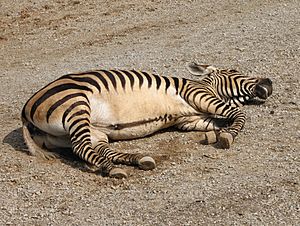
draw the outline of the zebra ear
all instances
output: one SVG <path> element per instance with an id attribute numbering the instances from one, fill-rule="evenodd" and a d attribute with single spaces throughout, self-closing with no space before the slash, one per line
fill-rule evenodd
<path id="1" fill-rule="evenodd" d="M 187 64 L 187 68 L 190 73 L 197 76 L 202 76 L 207 75 L 213 72 L 215 68 L 209 65 L 198 64 L 194 62 L 192 62 Z"/>

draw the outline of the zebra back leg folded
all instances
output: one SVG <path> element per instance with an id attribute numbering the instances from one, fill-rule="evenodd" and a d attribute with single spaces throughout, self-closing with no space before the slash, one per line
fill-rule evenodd
<path id="1" fill-rule="evenodd" d="M 107 135 L 103 132 L 95 128 L 91 127 L 92 141 L 92 146 L 95 151 L 101 156 L 105 157 L 111 161 L 115 164 L 121 164 L 133 166 L 137 166 L 141 169 L 146 170 L 151 170 L 155 168 L 156 166 L 155 160 L 151 157 L 140 154 L 133 154 L 120 152 L 112 150 L 109 145 Z"/>
<path id="2" fill-rule="evenodd" d="M 76 123 L 71 126 L 70 132 L 70 138 L 72 145 L 73 152 L 89 164 L 95 167 L 103 173 L 107 174 L 111 177 L 120 178 L 126 178 L 127 174 L 124 170 L 114 166 L 114 165 L 110 159 L 104 156 L 99 154 L 92 146 L 91 137 L 91 126 L 88 119 L 84 119 L 80 120 L 77 120 Z"/>

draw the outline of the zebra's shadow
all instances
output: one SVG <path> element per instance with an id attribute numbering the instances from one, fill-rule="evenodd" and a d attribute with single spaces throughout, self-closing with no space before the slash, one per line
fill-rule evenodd
<path id="1" fill-rule="evenodd" d="M 261 105 L 265 103 L 265 100 L 255 99 L 250 99 L 252 100 L 248 100 L 245 105 L 250 105 L 248 106 L 253 105 L 255 105 L 257 106 Z"/>
<path id="2" fill-rule="evenodd" d="M 19 128 L 12 131 L 4 137 L 3 142 L 3 143 L 8 144 L 15 150 L 18 151 L 22 152 L 27 153 L 26 148 L 27 148 L 24 142 L 23 136 L 22 133 L 22 128 Z"/>
<path id="3" fill-rule="evenodd" d="M 65 149 L 54 150 L 55 154 L 57 154 L 59 161 L 60 161 L 65 164 L 69 165 L 75 168 L 78 168 L 83 171 L 90 171 L 85 165 L 84 161 L 75 155 L 73 153 L 71 148 L 63 148 Z M 23 138 L 22 129 L 23 128 L 19 128 L 12 131 L 4 137 L 3 142 L 3 143 L 8 144 L 15 150 L 23 153 L 28 155 L 28 151 L 27 147 Z"/>

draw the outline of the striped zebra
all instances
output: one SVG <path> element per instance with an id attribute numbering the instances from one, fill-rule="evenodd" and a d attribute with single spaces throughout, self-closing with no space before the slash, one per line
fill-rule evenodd
<path id="1" fill-rule="evenodd" d="M 150 170 L 156 167 L 155 160 L 149 156 L 136 153 L 132 154 L 114 151 L 109 147 L 109 140 L 118 140 L 144 137 L 157 131 L 172 126 L 184 131 L 205 131 L 199 139 L 201 143 L 206 144 L 218 143 L 222 148 L 229 148 L 245 122 L 245 115 L 239 108 L 253 98 L 267 99 L 272 94 L 272 81 L 267 78 L 254 78 L 242 75 L 237 70 L 219 69 L 209 65 L 201 65 L 194 63 L 189 63 L 188 68 L 191 73 L 200 77 L 198 81 L 182 78 L 161 76 L 143 71 L 131 70 L 98 70 L 81 73 L 67 74 L 50 83 L 32 96 L 25 105 L 22 111 L 23 133 L 30 154 L 39 156 L 48 159 L 55 157 L 51 149 L 71 147 L 75 154 L 92 166 L 112 177 L 120 178 L 127 177 L 125 170 L 118 168 L 115 164 L 133 165 L 145 170 Z"/>

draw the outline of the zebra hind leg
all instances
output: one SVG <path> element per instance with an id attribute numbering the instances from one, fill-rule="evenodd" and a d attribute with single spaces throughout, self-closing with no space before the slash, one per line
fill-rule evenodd
<path id="1" fill-rule="evenodd" d="M 97 170 L 102 172 L 110 177 L 122 179 L 120 178 L 127 178 L 128 176 L 126 172 L 122 169 L 114 166 L 113 162 L 109 158 L 102 156 L 92 147 L 91 138 L 91 128 L 89 123 L 81 124 L 79 122 L 77 126 L 73 126 L 72 131 L 70 131 L 70 135 L 72 146 L 73 152 L 90 165 L 94 166 Z"/>
<path id="2" fill-rule="evenodd" d="M 155 160 L 152 157 L 140 154 L 135 154 L 119 152 L 112 150 L 109 146 L 108 139 L 107 135 L 103 132 L 94 128 L 92 128 L 92 145 L 95 151 L 101 155 L 102 156 L 107 158 L 113 162 L 115 164 L 122 164 L 132 166 L 138 166 L 140 169 L 145 170 L 151 170 L 155 168 L 156 166 Z"/>
<path id="3" fill-rule="evenodd" d="M 120 179 L 128 177 L 127 173 L 122 169 L 114 166 L 114 165 L 111 160 L 103 156 L 101 156 L 94 150 L 93 149 L 91 145 L 81 144 L 84 146 L 79 148 L 74 147 L 73 149 L 74 153 L 87 162 L 87 166 L 94 172 L 98 172 L 100 168 L 101 173 L 102 173 L 109 176 L 109 177 L 116 178 Z M 79 151 L 81 150 L 86 150 L 84 151 Z"/>

